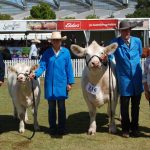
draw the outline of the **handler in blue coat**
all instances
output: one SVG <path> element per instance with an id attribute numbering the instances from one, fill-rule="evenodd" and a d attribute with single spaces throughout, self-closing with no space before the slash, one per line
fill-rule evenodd
<path id="1" fill-rule="evenodd" d="M 142 76 L 142 70 L 140 61 L 142 53 L 142 43 L 140 39 L 136 37 L 131 36 L 130 34 L 133 27 L 130 22 L 125 21 L 121 21 L 119 25 L 119 30 L 121 34 L 121 36 L 112 40 L 112 42 L 116 42 L 118 43 L 118 47 L 116 51 L 114 53 L 116 64 L 116 69 L 118 81 L 120 95 L 121 113 L 121 117 L 122 117 L 121 121 L 122 127 L 123 137 L 130 137 L 129 133 L 131 129 L 131 135 L 133 136 L 137 136 L 139 132 L 138 131 L 139 112 L 139 108 L 141 97 L 142 91 L 143 93 Z M 131 119 L 130 121 L 129 112 L 129 103 L 131 99 Z"/>
<path id="2" fill-rule="evenodd" d="M 49 108 L 48 112 L 49 116 L 50 134 L 54 134 L 53 135 L 57 133 L 62 135 L 65 133 L 66 123 L 66 114 L 65 101 L 68 97 L 68 91 L 72 90 L 71 89 L 71 86 L 74 82 L 74 78 L 72 66 L 70 53 L 68 49 L 63 47 L 61 47 L 62 41 L 66 39 L 66 36 L 62 37 L 60 32 L 52 32 L 51 38 L 50 38 L 52 46 L 52 47 L 47 49 L 42 56 L 42 57 L 40 61 L 40 65 L 38 69 L 32 74 L 30 74 L 30 78 L 34 78 L 35 77 L 37 78 L 41 76 L 44 71 L 45 71 L 45 98 L 48 100 Z M 56 119 L 56 103 L 58 107 L 58 126 L 57 128 Z"/>

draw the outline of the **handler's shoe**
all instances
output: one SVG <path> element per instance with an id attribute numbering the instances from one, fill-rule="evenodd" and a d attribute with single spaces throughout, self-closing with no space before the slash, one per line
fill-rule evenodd
<path id="1" fill-rule="evenodd" d="M 130 137 L 129 132 L 123 132 L 122 136 L 125 138 L 129 138 Z"/>
<path id="2" fill-rule="evenodd" d="M 57 130 L 58 129 L 54 128 L 49 130 L 51 131 L 49 132 L 51 136 L 52 135 L 56 135 L 57 134 Z"/>
<path id="3" fill-rule="evenodd" d="M 66 135 L 67 134 L 67 130 L 65 129 L 61 129 L 59 130 L 58 128 L 58 135 Z"/>
<path id="4" fill-rule="evenodd" d="M 138 130 L 134 130 L 131 132 L 131 136 L 134 137 L 139 137 L 140 136 L 140 132 Z"/>

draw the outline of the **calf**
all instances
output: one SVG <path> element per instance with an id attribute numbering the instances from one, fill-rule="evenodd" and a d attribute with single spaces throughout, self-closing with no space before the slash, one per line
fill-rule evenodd
<path id="1" fill-rule="evenodd" d="M 114 43 L 106 47 L 101 47 L 103 46 L 98 45 L 96 41 L 93 41 L 91 45 L 89 47 L 83 48 L 77 45 L 71 45 L 71 49 L 74 54 L 80 57 L 81 57 L 85 56 L 86 64 L 82 74 L 82 78 L 81 83 L 83 95 L 88 107 L 89 111 L 90 121 L 90 125 L 88 131 L 89 134 L 94 135 L 96 132 L 96 119 L 95 121 L 96 115 L 96 107 L 100 107 L 106 103 L 108 103 L 108 114 L 110 119 L 109 120 L 109 132 L 111 133 L 115 133 L 116 131 L 115 119 L 114 118 L 115 112 L 118 96 L 118 91 L 116 78 L 115 71 L 115 64 L 111 61 L 110 66 L 108 63 L 108 58 L 103 59 L 109 54 L 115 51 L 117 47 L 117 43 Z"/>
<path id="2" fill-rule="evenodd" d="M 27 112 L 27 108 L 31 106 L 34 118 L 34 129 L 37 130 L 39 129 L 37 118 L 37 111 L 40 100 L 40 93 L 41 93 L 39 81 L 37 80 L 32 80 L 32 83 L 31 81 L 28 77 L 28 76 L 32 71 L 36 69 L 36 66 L 32 66 L 32 67 L 25 64 L 19 64 L 19 63 L 11 67 L 9 67 L 8 82 L 8 88 L 10 96 L 11 96 L 14 108 L 14 115 L 15 117 L 19 117 L 20 121 L 19 126 L 19 132 L 22 133 L 25 131 L 25 127 L 24 123 L 28 120 Z M 35 104 L 34 106 L 33 95 L 33 94 L 34 92 Z"/>

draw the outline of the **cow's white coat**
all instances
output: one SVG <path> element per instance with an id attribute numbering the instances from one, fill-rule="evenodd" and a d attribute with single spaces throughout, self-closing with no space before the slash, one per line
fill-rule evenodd
<path id="1" fill-rule="evenodd" d="M 20 119 L 19 128 L 19 132 L 22 133 L 25 131 L 25 124 L 24 124 L 28 119 L 27 112 L 27 108 L 32 107 L 32 109 L 34 120 L 34 129 L 37 130 L 39 129 L 37 118 L 37 113 L 38 107 L 40 100 L 40 94 L 41 92 L 40 87 L 39 80 L 32 80 L 33 82 L 33 88 L 35 99 L 35 106 L 34 108 L 33 101 L 32 84 L 30 79 L 28 77 L 29 73 L 35 69 L 35 66 L 32 66 L 32 67 L 25 64 L 24 64 L 19 63 L 11 67 L 9 67 L 8 82 L 8 88 L 10 95 L 11 96 L 14 108 L 14 116 L 19 118 Z"/>
<path id="2" fill-rule="evenodd" d="M 98 45 L 96 41 L 93 41 L 91 45 L 85 48 L 83 48 L 77 45 L 71 45 L 71 49 L 74 54 L 80 57 L 81 57 L 85 56 L 86 58 L 87 64 L 83 70 L 81 83 L 83 95 L 86 102 L 89 110 L 90 120 L 90 125 L 88 131 L 89 134 L 94 135 L 96 132 L 96 107 L 100 107 L 106 103 L 108 103 L 108 114 L 110 119 L 109 120 L 109 132 L 111 133 L 115 133 L 116 131 L 115 119 L 114 118 L 117 101 L 118 97 L 118 93 L 117 82 L 115 72 L 115 65 L 112 61 L 111 63 L 110 76 L 109 75 L 109 67 L 108 62 L 106 66 L 104 62 L 103 64 L 104 59 L 101 58 L 115 51 L 117 47 L 117 43 L 114 43 L 106 47 L 101 47 L 103 46 Z M 109 92 L 111 92 L 111 96 L 112 98 L 110 103 L 110 96 Z M 111 91 L 109 90 L 109 86 L 111 86 Z M 110 78 L 110 83 L 109 81 Z M 111 108 L 110 106 L 111 103 Z"/>

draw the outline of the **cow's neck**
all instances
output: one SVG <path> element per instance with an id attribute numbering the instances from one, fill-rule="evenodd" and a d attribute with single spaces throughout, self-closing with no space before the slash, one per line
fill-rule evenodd
<path id="1" fill-rule="evenodd" d="M 89 82 L 93 84 L 97 84 L 100 80 L 101 78 L 102 80 L 102 78 L 106 72 L 108 68 L 106 67 L 98 70 L 94 70 L 96 71 L 89 70 L 88 76 L 89 80 Z"/>
<path id="2" fill-rule="evenodd" d="M 31 93 L 32 89 L 31 90 L 31 85 L 30 81 L 26 81 L 25 83 L 19 83 L 18 81 L 18 90 L 24 92 L 22 93 L 27 93 L 25 94 L 30 93 Z"/>

